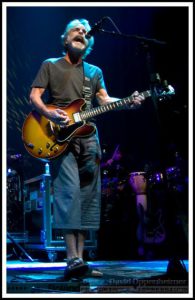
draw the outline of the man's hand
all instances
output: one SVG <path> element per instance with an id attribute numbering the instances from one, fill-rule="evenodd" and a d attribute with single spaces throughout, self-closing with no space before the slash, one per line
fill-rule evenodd
<path id="1" fill-rule="evenodd" d="M 98 102 L 100 105 L 104 105 L 108 103 L 111 103 L 122 99 L 111 97 L 109 97 L 105 89 L 100 89 L 98 93 L 96 93 L 96 95 Z M 132 101 L 130 105 L 128 104 L 125 106 L 125 109 L 131 109 L 136 108 L 140 106 L 143 100 L 146 98 L 141 95 L 140 95 L 138 91 L 136 91 L 130 96 L 132 97 Z M 124 109 L 124 107 L 120 108 L 116 108 L 116 110 L 119 110 Z"/>
<path id="2" fill-rule="evenodd" d="M 51 110 L 47 108 L 47 107 L 44 103 L 41 97 L 44 94 L 45 90 L 44 88 L 32 88 L 30 95 L 30 102 L 33 107 L 41 114 L 53 122 L 61 126 L 66 127 L 70 121 L 70 119 L 65 111 L 59 108 L 54 109 L 56 110 Z"/>
<path id="3" fill-rule="evenodd" d="M 70 120 L 69 116 L 67 114 L 64 110 L 58 108 L 54 110 L 49 110 L 47 113 L 48 120 L 49 119 L 53 122 L 61 126 L 65 127 L 69 124 Z"/>
<path id="4" fill-rule="evenodd" d="M 131 95 L 133 104 L 131 104 L 131 108 L 136 108 L 140 106 L 145 99 L 145 97 L 140 95 L 138 91 L 136 91 Z"/>

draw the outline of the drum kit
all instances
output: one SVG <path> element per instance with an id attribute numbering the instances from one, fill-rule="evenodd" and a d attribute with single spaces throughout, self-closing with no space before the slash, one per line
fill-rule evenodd
<path id="1" fill-rule="evenodd" d="M 182 176 L 180 168 L 176 166 L 172 166 L 167 168 L 163 171 L 150 173 L 141 171 L 139 172 L 131 172 L 129 175 L 129 183 L 136 195 L 142 195 L 147 193 L 147 189 L 153 187 L 162 187 L 166 189 L 171 189 L 176 190 L 179 183 L 182 179 Z"/>
<path id="2" fill-rule="evenodd" d="M 102 180 L 102 195 L 106 196 L 110 196 L 111 194 L 115 193 L 116 190 L 123 189 L 124 185 L 128 183 L 132 190 L 138 198 L 145 198 L 142 196 L 146 195 L 149 188 L 161 188 L 168 189 L 177 190 L 177 186 L 181 181 L 182 177 L 180 168 L 176 166 L 172 166 L 165 169 L 165 171 L 156 172 L 150 173 L 143 171 L 130 172 L 128 175 L 128 178 L 123 178 L 123 179 L 116 177 L 118 176 L 109 177 L 108 171 L 106 170 L 103 171 Z"/>
<path id="3" fill-rule="evenodd" d="M 153 204 L 158 199 L 152 199 L 150 191 L 158 191 L 160 194 L 162 190 L 166 192 L 173 191 L 178 191 L 178 186 L 182 181 L 182 173 L 179 166 L 169 166 L 162 171 L 152 172 L 139 171 L 127 173 L 127 177 L 122 180 L 116 177 L 118 176 L 109 177 L 109 172 L 105 169 L 102 175 L 102 191 L 104 210 L 104 216 L 108 223 L 111 214 L 109 214 L 112 210 L 115 204 L 113 199 L 116 198 L 116 193 L 123 192 L 125 186 L 130 187 L 131 194 L 128 199 L 132 196 L 134 196 L 138 221 L 136 231 L 137 240 L 139 245 L 154 244 L 160 244 L 165 241 L 166 237 L 165 222 L 164 212 L 160 202 Z M 121 185 L 122 189 L 118 189 Z M 152 210 L 151 207 L 151 201 L 152 203 Z"/>
<path id="4" fill-rule="evenodd" d="M 162 191 L 166 193 L 172 192 L 174 191 L 179 192 L 178 185 L 182 183 L 182 175 L 181 169 L 177 166 L 173 166 L 165 169 L 165 171 L 161 172 L 147 173 L 149 172 L 133 172 L 129 174 L 129 183 L 135 195 L 137 212 L 138 216 L 137 235 L 138 244 L 141 244 L 140 249 L 144 250 L 143 249 L 145 244 L 160 244 L 164 242 L 166 238 L 165 221 L 165 213 L 162 203 L 157 203 L 153 204 L 153 202 L 159 200 L 153 198 L 153 191 L 157 192 L 158 197 Z"/>

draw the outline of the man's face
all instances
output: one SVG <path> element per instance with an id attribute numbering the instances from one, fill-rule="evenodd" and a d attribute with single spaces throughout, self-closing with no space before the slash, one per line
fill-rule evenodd
<path id="1" fill-rule="evenodd" d="M 74 49 L 79 51 L 84 52 L 88 44 L 88 40 L 84 38 L 87 32 L 85 28 L 82 24 L 80 24 L 70 30 L 68 33 L 67 39 L 66 41 L 68 44 L 68 49 L 69 47 L 69 46 Z"/>

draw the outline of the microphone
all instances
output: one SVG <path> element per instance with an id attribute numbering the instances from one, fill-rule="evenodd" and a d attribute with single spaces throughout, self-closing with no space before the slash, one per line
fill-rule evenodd
<path id="1" fill-rule="evenodd" d="M 95 33 L 99 31 L 103 21 L 106 17 L 103 17 L 103 18 L 99 20 L 99 21 L 95 23 L 93 27 L 92 27 L 90 31 L 89 30 L 85 36 L 86 39 L 90 39 Z"/>

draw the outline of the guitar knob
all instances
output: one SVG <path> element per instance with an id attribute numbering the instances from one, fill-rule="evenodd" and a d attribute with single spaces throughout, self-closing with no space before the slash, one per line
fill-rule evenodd
<path id="1" fill-rule="evenodd" d="M 38 154 L 41 154 L 43 152 L 42 148 L 39 148 L 38 150 Z"/>
<path id="2" fill-rule="evenodd" d="M 46 147 L 47 148 L 51 147 L 50 146 L 50 143 L 47 142 Z"/>
<path id="3" fill-rule="evenodd" d="M 60 147 L 55 147 L 54 151 L 55 153 L 58 152 L 59 148 Z"/>
<path id="4" fill-rule="evenodd" d="M 27 143 L 27 145 L 26 143 L 27 147 L 31 148 L 32 150 L 34 147 L 35 146 L 31 143 Z"/>
<path id="5" fill-rule="evenodd" d="M 50 157 L 50 153 L 47 153 L 46 158 L 49 158 Z"/>

